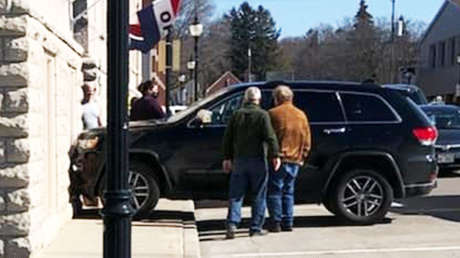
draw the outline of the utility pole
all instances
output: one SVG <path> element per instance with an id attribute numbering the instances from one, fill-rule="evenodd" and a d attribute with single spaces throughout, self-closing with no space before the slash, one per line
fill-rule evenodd
<path id="1" fill-rule="evenodd" d="M 133 211 L 130 203 L 131 197 L 131 192 L 128 187 L 128 167 L 127 134 L 128 130 L 127 113 L 127 90 L 129 79 L 129 74 L 128 67 L 129 63 L 128 42 L 129 0 L 121 0 L 119 1 L 107 1 L 107 23 L 108 47 L 107 54 L 108 58 L 107 95 L 107 115 L 106 166 L 107 175 L 106 180 L 106 189 L 103 195 L 105 200 L 104 207 L 101 212 L 104 221 L 103 246 L 103 258 L 131 258 L 131 222 Z"/>

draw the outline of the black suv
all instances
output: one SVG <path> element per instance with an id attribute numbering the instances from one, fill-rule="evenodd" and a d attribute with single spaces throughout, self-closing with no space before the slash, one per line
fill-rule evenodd
<path id="1" fill-rule="evenodd" d="M 312 152 L 299 174 L 296 187 L 296 203 L 323 203 L 328 210 L 351 221 L 361 223 L 371 223 L 383 218 L 387 212 L 393 199 L 426 194 L 435 186 L 437 172 L 433 145 L 438 134 L 426 116 L 418 107 L 401 89 L 376 85 L 344 82 L 274 82 L 243 84 L 226 88 L 196 103 L 189 108 L 163 121 L 155 120 L 130 123 L 129 146 L 130 165 L 129 180 L 133 193 L 133 204 L 140 214 L 153 209 L 160 197 L 175 199 L 183 198 L 206 199 L 227 199 L 228 175 L 221 168 L 222 157 L 221 144 L 226 125 L 234 111 L 240 107 L 245 89 L 251 86 L 258 86 L 263 93 L 261 106 L 265 109 L 272 108 L 272 90 L 280 83 L 289 85 L 295 93 L 294 103 L 308 115 L 312 132 Z M 86 198 L 94 198 L 101 195 L 105 177 L 104 128 L 83 132 L 71 152 L 71 196 L 83 194 Z"/>

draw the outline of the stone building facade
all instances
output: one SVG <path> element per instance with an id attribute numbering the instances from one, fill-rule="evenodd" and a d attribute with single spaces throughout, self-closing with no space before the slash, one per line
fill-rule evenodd
<path id="1" fill-rule="evenodd" d="M 81 88 L 83 81 L 82 64 L 88 57 L 97 60 L 99 97 L 101 110 L 105 111 L 106 73 L 106 34 L 105 12 L 106 0 L 91 0 L 90 4 L 95 3 L 100 6 L 87 13 L 89 23 L 92 15 L 97 17 L 88 32 L 88 46 L 83 46 L 74 39 L 69 8 L 74 0 L 0 0 L 0 258 L 9 257 L 22 258 L 34 256 L 55 237 L 61 225 L 72 217 L 71 207 L 68 202 L 67 188 L 69 183 L 67 171 L 69 164 L 67 153 L 72 142 L 82 130 L 80 102 L 83 96 Z M 131 53 L 130 87 L 134 88 L 140 82 L 141 60 L 140 53 Z M 133 10 L 139 7 L 139 3 L 131 1 Z M 96 33 L 96 40 L 91 40 Z"/>

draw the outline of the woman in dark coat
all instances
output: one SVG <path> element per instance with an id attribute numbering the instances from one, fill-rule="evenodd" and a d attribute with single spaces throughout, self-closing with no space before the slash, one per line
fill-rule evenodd
<path id="1" fill-rule="evenodd" d="M 158 86 L 151 80 L 139 84 L 138 89 L 142 94 L 142 97 L 134 102 L 130 114 L 130 120 L 133 121 L 155 119 L 160 119 L 165 117 L 165 114 L 162 109 L 157 100 L 158 92 Z"/>

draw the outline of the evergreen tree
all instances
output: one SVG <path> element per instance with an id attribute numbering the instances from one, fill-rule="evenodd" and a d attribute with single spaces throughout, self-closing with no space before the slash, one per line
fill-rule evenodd
<path id="1" fill-rule="evenodd" d="M 380 40 L 377 32 L 377 28 L 375 27 L 372 15 L 367 10 L 367 6 L 364 0 L 360 0 L 359 8 L 354 18 L 353 30 L 349 31 L 348 44 L 349 52 L 350 56 L 349 59 L 352 63 L 352 66 L 350 67 L 351 77 L 352 80 L 363 80 L 376 74 L 379 63 L 379 42 Z"/>
<path id="2" fill-rule="evenodd" d="M 374 26 L 373 17 L 367 10 L 368 5 L 366 5 L 365 0 L 361 0 L 360 3 L 359 9 L 356 15 L 355 16 L 355 22 L 354 27 L 357 29 L 361 27 L 370 27 Z"/>
<path id="3" fill-rule="evenodd" d="M 251 73 L 255 75 L 257 79 L 264 80 L 266 76 L 266 72 L 275 67 L 277 62 L 279 30 L 276 29 L 276 25 L 269 11 L 260 6 L 255 10 L 245 1 L 238 9 L 234 8 L 224 17 L 229 20 L 231 34 L 229 55 L 232 65 L 232 72 L 241 79 L 247 78 L 248 68 L 248 49 L 251 49 L 252 57 Z"/>

